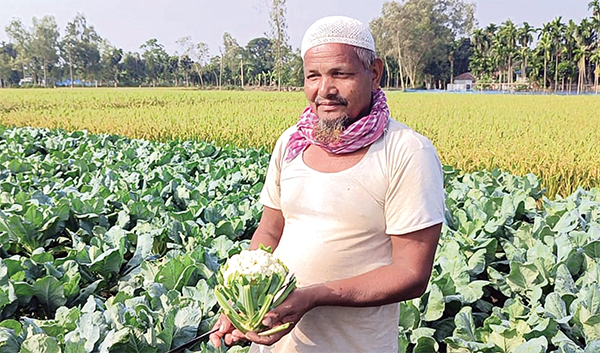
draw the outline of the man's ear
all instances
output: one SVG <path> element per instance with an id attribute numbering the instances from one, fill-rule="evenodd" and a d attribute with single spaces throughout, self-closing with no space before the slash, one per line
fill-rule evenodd
<path id="1" fill-rule="evenodd" d="M 383 73 L 383 62 L 380 58 L 376 58 L 371 66 L 370 70 L 372 74 L 372 90 L 377 90 L 380 86 L 381 81 Z"/>

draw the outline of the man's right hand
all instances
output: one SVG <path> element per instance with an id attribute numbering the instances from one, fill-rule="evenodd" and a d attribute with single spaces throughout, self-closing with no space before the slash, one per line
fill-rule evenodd
<path id="1" fill-rule="evenodd" d="M 223 337 L 224 339 L 226 346 L 230 346 L 245 338 L 245 335 L 240 331 L 236 329 L 227 317 L 222 313 L 214 326 L 213 325 L 213 330 L 219 327 L 219 330 L 209 336 L 209 338 L 214 347 L 218 348 L 221 346 Z"/>

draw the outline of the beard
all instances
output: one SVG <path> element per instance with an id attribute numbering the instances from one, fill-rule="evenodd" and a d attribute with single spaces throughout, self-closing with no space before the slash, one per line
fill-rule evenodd
<path id="1" fill-rule="evenodd" d="M 315 141 L 322 144 L 330 144 L 339 142 L 341 137 L 342 132 L 352 123 L 351 118 L 346 114 L 336 118 L 328 119 L 319 118 L 319 119 L 313 128 L 313 132 Z"/>

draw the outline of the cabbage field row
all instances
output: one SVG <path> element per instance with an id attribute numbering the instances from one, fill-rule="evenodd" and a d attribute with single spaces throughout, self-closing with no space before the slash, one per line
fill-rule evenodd
<path id="1" fill-rule="evenodd" d="M 262 211 L 257 202 L 269 156 L 265 150 L 224 147 L 193 141 L 153 142 L 110 135 L 27 128 L 0 128 L 0 352 L 14 353 L 165 352 L 209 330 L 219 309 L 213 294 L 216 270 L 228 257 L 246 247 Z M 579 190 L 566 198 L 547 199 L 539 179 L 531 173 L 521 177 L 498 171 L 465 174 L 445 166 L 446 220 L 430 284 L 423 297 L 402 303 L 399 324 L 400 352 L 586 352 L 600 351 L 600 189 Z M 218 351 L 205 341 L 192 348 L 189 352 Z M 233 347 L 229 352 L 246 351 L 245 347 Z"/>
<path id="2" fill-rule="evenodd" d="M 438 151 L 442 162 L 470 172 L 498 168 L 520 175 L 532 173 L 541 178 L 550 198 L 558 193 L 564 196 L 571 194 L 579 187 L 591 188 L 600 186 L 600 116 L 600 96 L 554 96 L 412 93 L 386 92 L 392 116 L 432 140 Z M 0 95 L 0 125 L 60 128 L 70 131 L 80 130 L 162 141 L 196 139 L 222 145 L 231 144 L 235 146 L 272 149 L 279 135 L 288 127 L 295 124 L 307 101 L 302 92 L 208 91 L 176 89 L 107 89 L 65 89 L 43 90 L 4 89 Z"/>

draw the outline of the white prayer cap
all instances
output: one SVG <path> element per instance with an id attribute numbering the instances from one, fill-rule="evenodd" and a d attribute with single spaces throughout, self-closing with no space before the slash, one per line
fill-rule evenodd
<path id="1" fill-rule="evenodd" d="M 375 53 L 375 43 L 368 26 L 355 19 L 343 16 L 328 16 L 318 20 L 308 28 L 303 38 L 301 46 L 301 54 L 303 61 L 306 52 L 310 49 L 321 44 L 332 43 L 337 43 L 346 44 L 371 50 Z"/>

